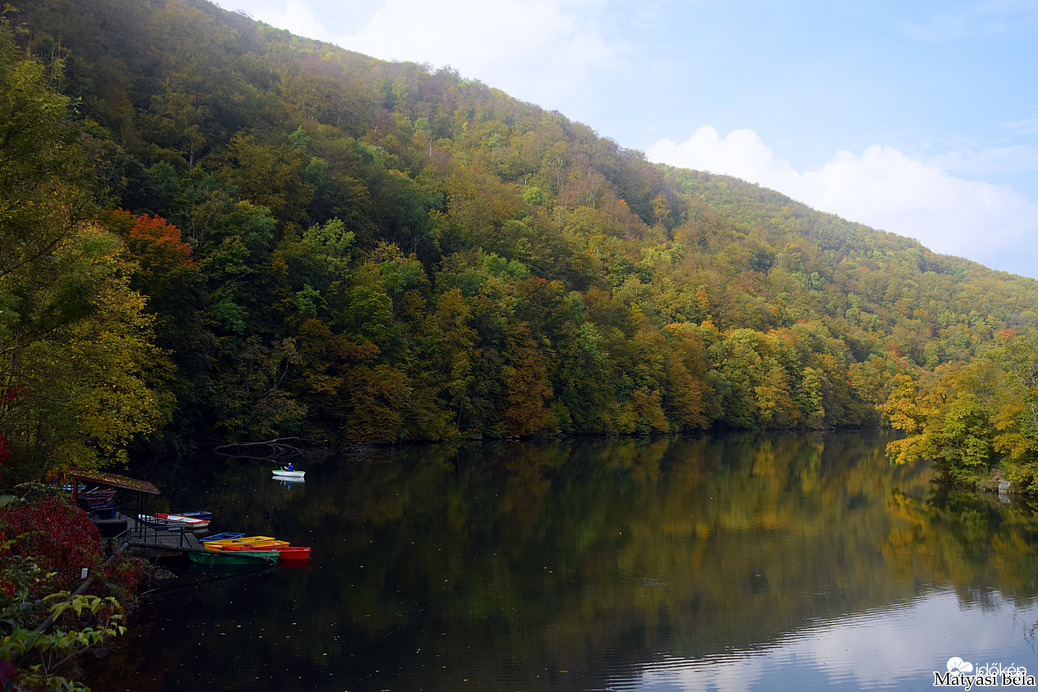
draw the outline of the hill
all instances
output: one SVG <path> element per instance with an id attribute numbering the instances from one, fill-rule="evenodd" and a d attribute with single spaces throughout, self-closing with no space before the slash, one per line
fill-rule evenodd
<path id="1" fill-rule="evenodd" d="M 146 438 L 154 448 L 300 434 L 340 444 L 496 436 L 694 432 L 715 429 L 871 427 L 882 425 L 895 385 L 986 357 L 1014 335 L 1031 333 L 1038 321 L 1038 282 L 931 252 L 919 243 L 817 212 L 772 191 L 728 177 L 658 166 L 581 125 L 445 69 L 381 61 L 289 34 L 198 0 L 40 0 L 8 13 L 15 37 L 39 65 L 62 68 L 37 88 L 65 100 L 75 137 L 61 140 L 82 162 L 86 182 L 56 187 L 56 196 L 80 189 L 92 201 L 68 228 L 91 226 L 117 240 L 124 302 L 143 298 L 121 338 L 135 383 L 119 385 L 123 419 L 153 411 L 107 443 L 81 425 L 65 434 L 81 441 L 79 456 L 109 457 L 120 441 Z M 33 438 L 27 431 L 45 417 L 30 385 L 9 394 L 5 431 L 21 454 L 66 442 Z M 4 364 L 13 388 L 41 376 L 24 371 L 24 359 Z M 96 392 L 60 415 L 100 409 Z M 129 348 L 130 331 L 146 338 Z M 83 311 L 102 310 L 100 298 Z"/>

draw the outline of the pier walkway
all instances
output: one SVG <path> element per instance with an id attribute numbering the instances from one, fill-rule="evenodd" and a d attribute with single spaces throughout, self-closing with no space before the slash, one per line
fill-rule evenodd
<path id="1" fill-rule="evenodd" d="M 204 551 L 204 547 L 198 537 L 190 531 L 183 528 L 163 528 L 150 525 L 123 514 L 117 514 L 113 519 L 95 519 L 94 522 L 101 531 L 103 537 L 114 542 L 126 542 L 129 546 L 162 553 L 179 552 Z"/>

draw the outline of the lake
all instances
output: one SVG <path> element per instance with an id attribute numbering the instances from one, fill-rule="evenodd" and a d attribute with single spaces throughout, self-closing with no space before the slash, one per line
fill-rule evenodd
<path id="1" fill-rule="evenodd" d="M 1038 674 L 1038 555 L 1038 514 L 1018 501 L 1006 504 L 994 496 L 936 492 L 926 466 L 892 468 L 884 457 L 885 434 L 822 433 L 649 440 L 622 439 L 393 448 L 296 463 L 307 472 L 305 484 L 273 481 L 270 463 L 217 457 L 132 471 L 155 482 L 165 494 L 150 509 L 212 509 L 213 529 L 272 535 L 314 548 L 308 567 L 214 573 L 187 567 L 169 585 L 151 592 L 102 667 L 86 680 L 96 691 L 225 690 L 828 690 L 933 689 L 935 673 L 947 677 L 952 657 L 980 672 L 1023 667 Z"/>

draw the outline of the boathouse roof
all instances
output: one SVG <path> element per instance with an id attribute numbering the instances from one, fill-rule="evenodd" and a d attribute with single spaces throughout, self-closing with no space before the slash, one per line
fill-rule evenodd
<path id="1" fill-rule="evenodd" d="M 97 471 L 88 471 L 76 468 L 70 468 L 67 473 L 77 480 L 89 483 L 157 495 L 162 493 L 150 482 L 131 478 L 117 474 Z"/>

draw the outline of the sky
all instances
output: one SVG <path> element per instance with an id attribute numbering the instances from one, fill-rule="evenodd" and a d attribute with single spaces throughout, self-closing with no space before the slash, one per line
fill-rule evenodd
<path id="1" fill-rule="evenodd" d="M 452 67 L 462 75 L 585 124 L 625 148 L 643 151 L 650 161 L 732 175 L 781 192 L 821 211 L 918 240 L 933 251 L 968 258 L 996 269 L 1038 278 L 1038 0 L 755 0 L 218 0 L 218 4 L 279 28 L 382 59 Z"/>

